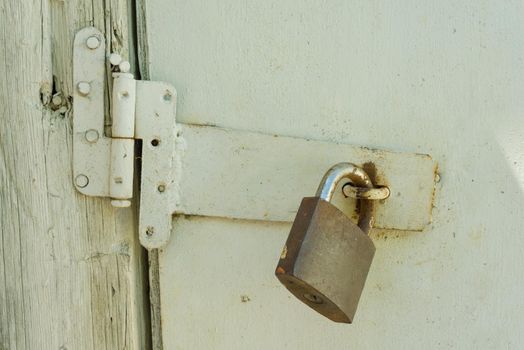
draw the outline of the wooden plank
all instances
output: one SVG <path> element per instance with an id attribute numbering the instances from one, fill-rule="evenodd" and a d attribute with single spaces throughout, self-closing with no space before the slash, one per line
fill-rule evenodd
<path id="1" fill-rule="evenodd" d="M 0 55 L 0 103 L 2 107 L 0 126 L 0 349 L 143 349 L 148 347 L 149 330 L 146 323 L 143 268 L 144 254 L 137 242 L 135 208 L 117 209 L 111 207 L 107 199 L 88 198 L 76 192 L 72 185 L 71 114 L 72 75 L 71 58 L 74 33 L 84 26 L 95 25 L 104 31 L 112 49 L 127 56 L 128 25 L 126 0 L 19 1 L 10 0 L 0 3 L 0 42 L 4 43 Z"/>
<path id="2" fill-rule="evenodd" d="M 429 155 L 382 151 L 348 145 L 226 129 L 181 124 L 181 135 L 185 143 L 184 147 L 179 147 L 181 175 L 178 179 L 179 193 L 176 211 L 184 214 L 273 221 L 293 221 L 302 197 L 314 196 L 320 181 L 327 169 L 339 162 L 353 162 L 367 169 L 375 184 L 389 186 L 392 195 L 377 206 L 375 224 L 376 228 L 421 231 L 430 222 L 437 164 Z M 355 201 L 345 200 L 340 195 L 335 203 L 349 213 L 355 213 Z"/>
<path id="3" fill-rule="evenodd" d="M 148 251 L 148 259 L 149 265 L 148 274 L 150 287 L 149 292 L 151 335 L 151 350 L 160 350 L 164 349 L 162 333 L 161 299 L 160 290 L 159 252 L 158 249 L 152 249 Z M 136 22 L 137 59 L 139 69 L 139 74 L 142 80 L 151 79 L 150 72 L 149 41 L 146 10 L 147 12 L 146 0 L 135 0 Z"/>

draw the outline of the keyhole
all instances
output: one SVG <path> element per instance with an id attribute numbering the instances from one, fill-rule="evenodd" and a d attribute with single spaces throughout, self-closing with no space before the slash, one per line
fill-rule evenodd
<path id="1" fill-rule="evenodd" d="M 304 293 L 304 298 L 313 303 L 317 304 L 321 304 L 323 303 L 323 299 L 317 295 L 315 294 L 306 293 L 305 295 Z"/>

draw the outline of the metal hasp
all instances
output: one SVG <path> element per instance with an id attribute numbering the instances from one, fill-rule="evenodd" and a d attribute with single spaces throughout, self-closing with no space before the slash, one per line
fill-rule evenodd
<path id="1" fill-rule="evenodd" d="M 75 37 L 73 51 L 73 81 L 75 89 L 73 96 L 73 179 L 76 189 L 85 195 L 92 196 L 110 197 L 112 205 L 116 207 L 125 207 L 130 205 L 133 194 L 135 155 L 135 140 L 142 139 L 139 227 L 140 243 L 148 249 L 159 248 L 166 244 L 170 237 L 173 209 L 174 175 L 176 92 L 172 85 L 162 82 L 135 80 L 132 74 L 124 72 L 129 69 L 128 64 L 120 64 L 120 73 L 112 73 L 112 92 L 110 101 L 112 122 L 110 137 L 105 135 L 104 120 L 104 90 L 107 64 L 104 35 L 93 26 L 80 30 Z"/>
<path id="2" fill-rule="evenodd" d="M 329 169 L 323 178 L 317 191 L 316 197 L 308 197 L 303 199 L 280 258 L 275 273 L 280 282 L 296 297 L 314 310 L 335 322 L 352 323 L 357 307 L 375 252 L 375 247 L 368 234 L 373 224 L 374 216 L 374 200 L 360 199 L 358 227 L 339 209 L 330 202 L 338 183 L 343 179 L 348 179 L 352 184 L 362 188 L 373 188 L 372 181 L 364 170 L 350 163 L 339 163 Z"/>

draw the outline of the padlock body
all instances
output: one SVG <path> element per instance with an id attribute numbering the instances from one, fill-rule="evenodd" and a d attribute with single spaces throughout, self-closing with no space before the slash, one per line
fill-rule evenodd
<path id="1" fill-rule="evenodd" d="M 371 264 L 375 251 L 375 247 L 371 239 L 341 211 L 332 204 L 318 197 L 306 197 L 302 201 L 281 256 L 275 274 L 284 286 L 300 300 L 321 314 L 336 322 L 352 323 L 357 307 Z"/>

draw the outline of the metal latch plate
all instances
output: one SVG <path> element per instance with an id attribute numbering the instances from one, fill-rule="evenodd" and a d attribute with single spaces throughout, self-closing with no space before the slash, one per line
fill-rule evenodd
<path id="1" fill-rule="evenodd" d="M 376 205 L 375 228 L 409 231 L 421 231 L 430 223 L 438 165 L 429 155 L 423 154 L 394 152 L 365 148 L 351 145 L 264 134 L 205 126 L 199 126 L 179 124 L 180 132 L 185 144 L 180 171 L 183 175 L 177 177 L 175 187 L 179 190 L 177 212 L 190 215 L 226 217 L 230 218 L 292 222 L 295 216 L 302 197 L 313 195 L 326 169 L 337 162 L 348 161 L 363 167 L 368 171 L 375 185 L 389 187 L 392 195 Z M 357 213 L 354 201 L 341 197 L 333 202 L 346 213 Z"/>

